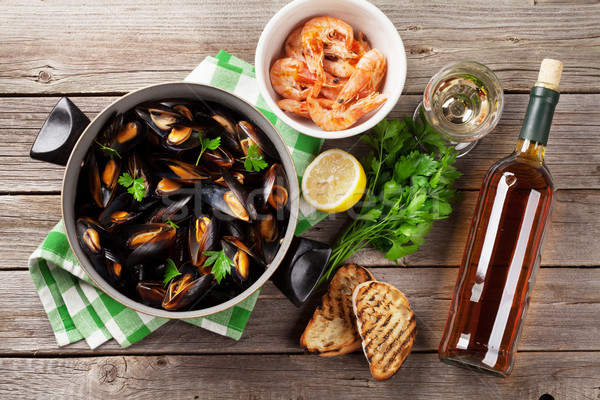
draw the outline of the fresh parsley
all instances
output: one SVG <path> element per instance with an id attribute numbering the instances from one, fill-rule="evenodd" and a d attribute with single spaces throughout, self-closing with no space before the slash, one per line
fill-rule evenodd
<path id="1" fill-rule="evenodd" d="M 176 277 L 180 275 L 181 275 L 172 259 L 168 258 L 167 258 L 165 262 L 165 271 L 164 278 L 162 282 L 164 286 L 165 288 L 171 280 Z"/>
<path id="2" fill-rule="evenodd" d="M 102 144 L 96 140 L 94 140 L 94 141 L 107 156 L 112 160 L 116 156 L 120 159 L 122 158 L 118 152 L 114 149 L 110 147 L 106 146 Z"/>
<path id="3" fill-rule="evenodd" d="M 165 223 L 169 225 L 173 228 L 176 229 L 181 228 L 178 225 L 169 219 L 168 219 Z"/>
<path id="4" fill-rule="evenodd" d="M 412 118 L 405 117 L 401 120 L 383 120 L 360 139 L 373 150 L 361 161 L 367 176 L 367 190 L 358 216 L 345 231 L 334 247 L 328 269 L 321 281 L 328 279 L 332 272 L 354 253 L 369 245 L 381 250 L 388 259 L 395 261 L 418 250 L 432 226 L 434 220 L 448 217 L 451 212 L 451 202 L 457 198 L 453 182 L 461 175 L 453 165 L 456 159 L 453 147 L 447 148 L 444 142 L 435 131 L 425 123 L 421 126 L 414 124 Z"/>
<path id="5" fill-rule="evenodd" d="M 214 276 L 216 281 L 220 284 L 221 280 L 227 275 L 231 273 L 231 268 L 234 264 L 230 258 L 226 256 L 224 250 L 218 251 L 206 251 L 201 254 L 208 256 L 203 266 L 212 266 L 211 272 Z"/>
<path id="6" fill-rule="evenodd" d="M 126 172 L 121 175 L 118 180 L 119 184 L 127 188 L 127 191 L 139 202 L 141 202 L 146 193 L 145 182 L 144 177 L 135 178 Z"/>
<path id="7" fill-rule="evenodd" d="M 267 167 L 268 163 L 264 159 L 264 155 L 262 154 L 258 145 L 253 144 L 248 147 L 248 152 L 247 156 L 243 157 L 244 161 L 244 166 L 247 171 L 251 171 L 253 170 L 257 172 Z"/>
<path id="8" fill-rule="evenodd" d="M 203 137 L 200 142 L 201 146 L 201 150 L 196 162 L 196 165 L 198 165 L 202 156 L 203 153 L 207 150 L 214 150 L 216 149 L 220 146 L 221 140 L 220 136 L 213 139 Z"/>

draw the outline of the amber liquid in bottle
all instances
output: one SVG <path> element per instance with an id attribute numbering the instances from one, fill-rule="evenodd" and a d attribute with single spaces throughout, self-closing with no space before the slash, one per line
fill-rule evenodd
<path id="1" fill-rule="evenodd" d="M 532 289 L 541 259 L 541 254 L 554 200 L 554 186 L 552 176 L 543 161 L 547 137 L 558 94 L 546 88 L 533 88 L 525 124 L 514 152 L 493 165 L 485 176 L 474 215 L 443 337 L 440 344 L 439 353 L 440 360 L 454 364 L 471 367 L 504 376 L 511 372 Z M 531 131 L 533 122 L 542 122 L 542 131 Z"/>

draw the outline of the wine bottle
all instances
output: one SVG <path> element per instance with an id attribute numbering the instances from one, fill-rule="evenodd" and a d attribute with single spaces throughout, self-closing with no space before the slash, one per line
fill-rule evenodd
<path id="1" fill-rule="evenodd" d="M 545 149 L 555 108 L 559 98 L 558 84 L 562 70 L 562 62 L 546 59 L 541 64 L 538 80 L 531 89 L 529 103 L 517 144 L 513 153 L 492 166 L 484 178 L 472 222 L 445 328 L 439 349 L 439 359 L 449 363 L 470 367 L 507 377 L 513 368 L 518 343 L 535 279 L 541 260 L 543 246 L 554 201 L 555 188 L 551 174 L 544 162 Z"/>

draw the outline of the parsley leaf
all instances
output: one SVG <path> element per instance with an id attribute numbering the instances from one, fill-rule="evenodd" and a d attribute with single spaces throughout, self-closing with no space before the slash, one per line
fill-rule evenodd
<path id="1" fill-rule="evenodd" d="M 207 150 L 215 150 L 220 146 L 221 138 L 217 137 L 213 139 L 203 137 L 200 142 L 201 146 L 201 150 L 196 162 L 196 165 L 198 165 L 202 156 L 203 153 Z"/>
<path id="2" fill-rule="evenodd" d="M 212 265 L 211 273 L 214 275 L 216 281 L 220 284 L 221 281 L 226 275 L 231 274 L 231 268 L 234 264 L 230 258 L 226 256 L 224 250 L 218 251 L 206 251 L 201 254 L 208 256 L 207 260 L 205 261 L 204 266 L 208 266 Z"/>
<path id="3" fill-rule="evenodd" d="M 249 146 L 248 151 L 248 155 L 241 158 L 244 159 L 244 167 L 248 172 L 253 170 L 257 172 L 267 167 L 268 163 L 264 160 L 264 156 L 257 145 L 254 144 Z"/>
<path id="4" fill-rule="evenodd" d="M 116 156 L 121 159 L 122 158 L 118 152 L 114 149 L 110 147 L 106 146 L 102 144 L 96 140 L 94 140 L 94 141 L 107 156 L 112 160 Z"/>
<path id="5" fill-rule="evenodd" d="M 173 228 L 176 229 L 181 228 L 178 225 L 169 219 L 168 219 L 165 223 L 169 225 Z"/>
<path id="6" fill-rule="evenodd" d="M 181 275 L 172 259 L 168 258 L 167 258 L 165 262 L 165 271 L 164 278 L 162 282 L 164 286 L 165 288 L 171 280 L 176 277 L 180 275 Z"/>
<path id="7" fill-rule="evenodd" d="M 145 181 L 143 177 L 137 178 L 132 177 L 129 173 L 125 172 L 119 177 L 118 182 L 121 185 L 127 188 L 127 191 L 139 202 L 141 202 L 146 193 Z"/>
<path id="8" fill-rule="evenodd" d="M 454 181 L 461 175 L 453 165 L 456 159 L 456 154 L 427 123 L 422 114 L 423 125 L 416 124 L 411 117 L 405 117 L 401 120 L 383 120 L 362 137 L 361 141 L 371 147 L 371 152 L 361 159 L 367 178 L 367 188 L 359 214 L 338 240 L 334 247 L 329 264 L 329 268 L 320 281 L 325 280 L 351 255 L 369 245 L 383 252 L 388 259 L 395 261 L 418 250 L 433 225 L 434 220 L 448 217 L 452 211 L 451 203 L 459 198 L 454 187 Z"/>

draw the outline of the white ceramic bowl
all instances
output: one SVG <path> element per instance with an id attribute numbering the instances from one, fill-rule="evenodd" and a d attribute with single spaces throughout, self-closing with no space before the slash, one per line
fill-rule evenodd
<path id="1" fill-rule="evenodd" d="M 265 27 L 258 42 L 255 57 L 256 76 L 261 93 L 269 107 L 281 120 L 294 129 L 310 136 L 326 139 L 344 138 L 365 132 L 383 119 L 391 111 L 398 101 L 403 88 L 406 76 L 406 57 L 403 43 L 394 25 L 377 7 L 365 0 L 294 0 L 276 13 Z M 269 76 L 270 67 L 276 60 L 285 56 L 284 43 L 288 35 L 296 28 L 303 25 L 312 18 L 318 16 L 331 16 L 339 18 L 350 24 L 355 32 L 362 31 L 366 36 L 372 48 L 377 48 L 385 54 L 387 61 L 387 71 L 379 90 L 389 98 L 381 107 L 362 117 L 351 127 L 345 130 L 329 132 L 318 127 L 313 121 L 281 110 L 275 102 L 283 98 L 272 89 Z"/>

